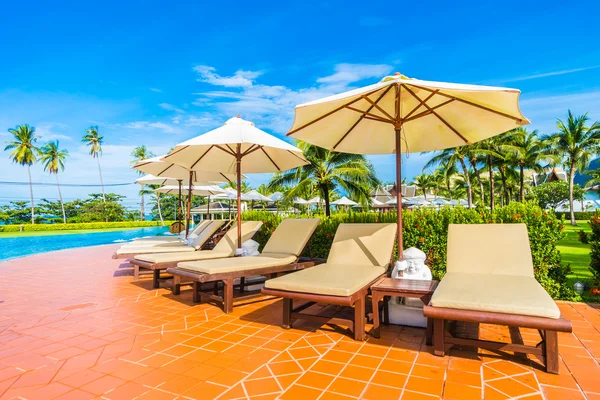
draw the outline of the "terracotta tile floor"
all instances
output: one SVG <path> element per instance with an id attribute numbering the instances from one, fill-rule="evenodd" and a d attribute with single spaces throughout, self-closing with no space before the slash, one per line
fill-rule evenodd
<path id="1" fill-rule="evenodd" d="M 408 399 L 413 398 L 482 399 L 524 398 L 567 399 L 600 398 L 600 311 L 588 305 L 560 303 L 564 315 L 573 320 L 574 333 L 560 335 L 561 371 L 559 375 L 548 375 L 527 359 L 501 358 L 488 353 L 459 350 L 444 358 L 435 357 L 424 343 L 423 329 L 392 326 L 382 328 L 382 339 L 355 342 L 338 329 L 300 322 L 291 331 L 279 328 L 281 305 L 279 301 L 264 299 L 235 306 L 233 314 L 225 315 L 213 304 L 193 304 L 189 292 L 173 297 L 168 289 L 152 290 L 148 278 L 133 283 L 131 267 L 124 261 L 109 259 L 116 246 L 101 246 L 38 255 L 0 263 L 0 398 L 47 399 L 132 399 L 251 399 Z M 482 337 L 508 340 L 507 329 L 481 326 Z M 536 332 L 524 331 L 525 342 L 536 343 Z"/>

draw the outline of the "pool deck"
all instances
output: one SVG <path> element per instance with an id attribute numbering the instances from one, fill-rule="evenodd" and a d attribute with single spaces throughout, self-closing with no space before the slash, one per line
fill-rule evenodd
<path id="1" fill-rule="evenodd" d="M 181 296 L 173 296 L 168 288 L 152 289 L 150 279 L 133 280 L 131 267 L 126 261 L 110 259 L 117 246 L 109 245 L 68 250 L 0 262 L 0 399 L 89 399 L 93 398 L 116 399 L 327 399 L 496 399 L 515 398 L 538 399 L 600 399 L 600 309 L 596 306 L 574 303 L 558 303 L 564 316 L 573 321 L 573 334 L 559 334 L 560 354 L 560 375 L 549 375 L 529 359 L 500 357 L 484 351 L 452 350 L 451 355 L 443 358 L 432 355 L 432 348 L 424 344 L 424 329 L 395 326 L 382 326 L 381 338 L 355 342 L 343 330 L 300 321 L 290 330 L 281 329 L 281 301 L 264 298 L 235 305 L 233 314 L 225 315 L 214 303 L 193 304 L 190 291 L 183 289 Z M 480 328 L 481 337 L 508 341 L 508 329 L 485 325 Z M 526 344 L 539 341 L 536 331 L 522 330 Z"/>

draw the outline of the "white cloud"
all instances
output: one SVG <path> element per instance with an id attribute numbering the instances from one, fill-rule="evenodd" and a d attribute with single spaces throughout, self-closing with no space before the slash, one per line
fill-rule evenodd
<path id="1" fill-rule="evenodd" d="M 184 113 L 186 112 L 182 109 L 181 109 L 174 105 L 167 103 L 161 103 L 157 105 L 164 110 L 173 111 L 179 113 Z"/>
<path id="2" fill-rule="evenodd" d="M 176 126 L 175 126 L 162 122 L 137 121 L 136 121 L 120 125 L 120 126 L 127 129 L 140 130 L 159 130 L 165 133 L 170 134 L 175 134 L 182 133 L 182 130 Z"/>
<path id="3" fill-rule="evenodd" d="M 157 88 L 149 88 L 149 90 L 157 93 L 162 93 L 162 90 L 161 90 Z"/>
<path id="4" fill-rule="evenodd" d="M 252 86 L 254 80 L 262 74 L 262 71 L 251 71 L 239 70 L 235 72 L 233 76 L 226 77 L 218 75 L 215 71 L 217 70 L 213 67 L 204 65 L 198 65 L 193 68 L 199 75 L 198 81 L 208 83 L 212 85 L 228 87 L 247 87 Z"/>
<path id="5" fill-rule="evenodd" d="M 199 96 L 193 104 L 200 107 L 207 108 L 212 107 L 220 112 L 223 120 L 238 114 L 254 122 L 259 126 L 280 133 L 286 132 L 291 125 L 293 118 L 293 112 L 295 105 L 341 92 L 352 89 L 354 84 L 366 79 L 374 78 L 378 80 L 392 70 L 392 66 L 381 64 L 351 64 L 345 63 L 336 65 L 332 74 L 318 79 L 314 85 L 307 88 L 293 89 L 280 85 L 270 85 L 256 84 L 255 79 L 261 74 L 257 73 L 250 78 L 248 76 L 243 85 L 231 85 L 227 81 L 225 85 L 221 80 L 200 80 L 216 86 L 228 87 L 228 90 L 217 90 L 195 93 Z M 207 66 L 201 66 L 203 71 L 214 74 L 214 68 Z M 238 76 L 239 70 L 234 77 Z M 194 69 L 198 71 L 198 66 Z"/>
<path id="6" fill-rule="evenodd" d="M 36 126 L 36 134 L 40 137 L 40 141 L 45 142 L 43 141 L 59 140 L 72 141 L 73 139 L 69 136 L 65 134 L 56 132 L 59 130 L 65 131 L 68 129 L 68 125 L 60 123 L 41 123 Z"/>
<path id="7" fill-rule="evenodd" d="M 568 69 L 564 69 L 552 71 L 536 73 L 526 75 L 491 81 L 486 81 L 485 84 L 497 84 L 530 80 L 548 77 L 557 76 L 575 73 L 595 69 L 600 68 L 600 65 L 591 66 L 578 68 Z"/>

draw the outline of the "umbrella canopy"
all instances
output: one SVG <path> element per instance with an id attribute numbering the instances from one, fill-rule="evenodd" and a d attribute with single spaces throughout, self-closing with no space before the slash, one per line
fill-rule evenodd
<path id="1" fill-rule="evenodd" d="M 247 201 L 260 201 L 271 202 L 272 200 L 268 197 L 263 195 L 255 190 L 252 190 L 244 194 Z"/>
<path id="2" fill-rule="evenodd" d="M 297 197 L 296 197 L 293 202 L 294 204 L 301 205 L 305 205 L 309 204 L 307 200 Z"/>
<path id="3" fill-rule="evenodd" d="M 339 206 L 353 206 L 359 204 L 351 200 L 345 196 L 343 196 L 343 197 L 331 203 L 331 204 Z"/>
<path id="4" fill-rule="evenodd" d="M 317 205 L 321 203 L 321 198 L 317 196 L 313 198 L 308 200 L 307 203 L 311 205 Z"/>
<path id="5" fill-rule="evenodd" d="M 199 196 L 214 196 L 225 192 L 225 190 L 215 185 L 209 186 L 205 186 L 193 185 L 191 189 L 191 194 Z M 169 194 L 177 194 L 179 190 L 179 187 L 174 185 L 166 185 L 155 190 L 160 193 Z"/>
<path id="6" fill-rule="evenodd" d="M 229 119 L 223 126 L 179 144 L 168 154 L 161 159 L 171 162 L 193 171 L 215 171 L 221 173 L 236 173 L 238 197 L 237 195 L 238 210 L 241 210 L 241 173 L 257 173 L 280 172 L 303 165 L 308 164 L 300 149 L 255 127 L 252 122 L 244 120 L 239 117 Z M 241 248 L 241 216 L 238 212 L 238 248 Z"/>
<path id="7" fill-rule="evenodd" d="M 418 80 L 397 74 L 383 78 L 379 83 L 322 99 L 296 106 L 294 123 L 287 135 L 334 151 L 363 154 L 396 154 L 396 180 L 401 183 L 401 155 L 403 142 L 407 151 L 418 152 L 437 150 L 473 143 L 530 123 L 519 111 L 518 99 L 521 91 L 513 89 Z M 402 208 L 398 206 L 398 254 L 402 260 Z M 401 203 L 401 191 L 397 191 L 397 204 Z"/>
<path id="8" fill-rule="evenodd" d="M 447 200 L 438 197 L 438 198 L 433 199 L 431 202 L 432 204 L 437 205 L 443 206 L 446 205 L 450 205 L 451 203 Z"/>
<path id="9" fill-rule="evenodd" d="M 137 162 L 132 168 L 145 173 L 150 174 L 157 178 L 170 178 L 176 181 L 180 180 L 184 183 L 189 183 L 191 171 L 191 182 L 215 183 L 231 182 L 236 179 L 235 174 L 230 174 L 211 171 L 190 170 L 179 165 L 174 164 L 170 162 L 162 160 L 162 155 Z M 166 184 L 171 184 L 167 182 Z"/>
<path id="10" fill-rule="evenodd" d="M 283 193 L 279 192 L 276 192 L 268 196 L 271 200 L 271 201 L 275 202 L 280 201 L 285 197 Z"/>

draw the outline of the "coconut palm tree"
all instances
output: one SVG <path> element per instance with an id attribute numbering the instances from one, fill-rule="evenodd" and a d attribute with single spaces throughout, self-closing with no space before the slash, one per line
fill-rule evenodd
<path id="1" fill-rule="evenodd" d="M 330 216 L 330 195 L 338 188 L 342 190 L 352 198 L 364 205 L 368 203 L 369 193 L 379 183 L 373 166 L 364 155 L 334 152 L 300 141 L 296 144 L 303 152 L 309 164 L 280 173 L 274 175 L 269 185 L 273 187 L 280 186 L 288 186 L 292 188 L 286 193 L 286 199 L 292 199 L 315 188 L 325 203 L 325 210 L 326 216 Z"/>
<path id="2" fill-rule="evenodd" d="M 425 199 L 427 199 L 426 195 L 428 190 L 436 189 L 436 184 L 433 180 L 433 176 L 422 172 L 422 174 L 415 176 L 413 182 L 410 184 L 415 186 L 422 191 Z"/>
<path id="3" fill-rule="evenodd" d="M 13 135 L 13 141 L 8 141 L 4 150 L 12 150 L 10 157 L 13 162 L 27 167 L 30 191 L 31 211 L 31 223 L 35 224 L 35 217 L 33 193 L 30 168 L 37 160 L 40 155 L 40 149 L 35 145 L 37 140 L 39 137 L 35 135 L 35 128 L 27 124 L 22 124 L 8 130 L 9 133 Z"/>
<path id="4" fill-rule="evenodd" d="M 66 215 L 62 196 L 58 176 L 58 171 L 64 171 L 66 158 L 68 157 L 68 151 L 65 149 L 60 149 L 58 140 L 45 144 L 41 149 L 42 154 L 41 159 L 45 171 L 55 175 L 59 198 L 61 205 L 63 217 L 63 223 L 66 223 Z"/>
<path id="5" fill-rule="evenodd" d="M 455 168 L 457 164 L 461 167 L 465 179 L 465 183 L 467 187 L 467 196 L 468 206 L 471 207 L 473 199 L 472 192 L 472 187 L 469 174 L 469 169 L 467 165 L 469 153 L 468 146 L 460 146 L 460 147 L 445 149 L 435 153 L 438 153 L 423 167 L 425 169 L 440 165 L 448 172 L 449 172 L 451 168 Z"/>
<path id="6" fill-rule="evenodd" d="M 106 200 L 103 182 L 101 169 L 100 164 L 100 159 L 102 152 L 103 136 L 99 135 L 98 126 L 91 126 L 85 130 L 86 134 L 82 137 L 82 142 L 90 148 L 89 153 L 91 156 L 97 160 L 98 169 L 99 173 L 101 186 L 103 202 L 106 203 Z"/>
<path id="7" fill-rule="evenodd" d="M 130 164 L 134 165 L 138 162 L 155 156 L 155 154 L 148 150 L 145 145 L 142 145 L 135 147 L 131 154 L 133 158 Z M 143 197 L 147 194 L 151 194 L 152 192 L 145 189 L 142 183 L 139 194 L 141 197 L 141 207 L 140 218 L 142 221 L 145 220 L 145 197 Z M 138 175 L 144 174 L 141 171 L 137 171 Z"/>
<path id="8" fill-rule="evenodd" d="M 544 151 L 546 144 L 539 138 L 537 129 L 529 133 L 525 128 L 521 127 L 508 132 L 512 135 L 512 143 L 516 151 L 511 155 L 510 160 L 519 168 L 519 199 L 521 202 L 525 201 L 524 170 L 529 169 L 539 173 L 543 171 L 541 163 L 545 161 L 550 161 L 551 157 L 548 156 Z"/>
<path id="9" fill-rule="evenodd" d="M 587 113 L 579 116 L 574 116 L 569 109 L 566 122 L 559 119 L 557 121 L 558 131 L 546 137 L 550 146 L 549 153 L 562 158 L 565 164 L 569 178 L 569 199 L 571 222 L 572 225 L 576 225 L 574 213 L 573 196 L 574 177 L 577 170 L 584 170 L 588 167 L 592 157 L 600 152 L 600 124 L 599 120 L 588 126 L 589 117 Z"/>

